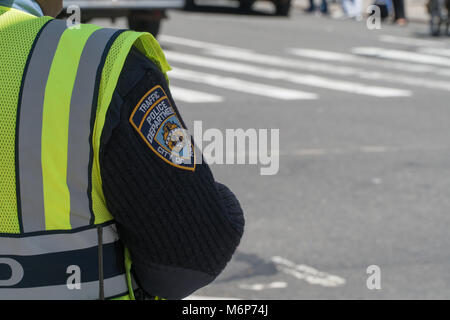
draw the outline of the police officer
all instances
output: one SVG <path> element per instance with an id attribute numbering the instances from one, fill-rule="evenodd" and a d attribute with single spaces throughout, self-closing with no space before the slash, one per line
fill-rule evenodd
<path id="1" fill-rule="evenodd" d="M 209 168 L 194 151 L 193 144 L 169 90 L 166 73 L 170 68 L 158 43 L 150 34 L 104 28 L 93 25 L 81 25 L 77 28 L 68 28 L 65 21 L 50 18 L 60 12 L 63 0 L 0 0 L 0 299 L 79 299 L 155 297 L 170 299 L 182 298 L 213 281 L 224 268 L 239 244 L 243 231 L 244 221 L 241 206 L 229 189 L 215 181 Z"/>

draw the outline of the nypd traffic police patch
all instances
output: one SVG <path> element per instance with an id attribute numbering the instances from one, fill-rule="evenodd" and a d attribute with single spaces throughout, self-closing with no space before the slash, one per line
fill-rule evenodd
<path id="1" fill-rule="evenodd" d="M 158 85 L 147 92 L 134 109 L 129 120 L 131 124 L 150 148 L 154 152 L 161 158 L 168 163 L 178 168 L 195 171 L 195 154 L 192 145 L 191 139 L 187 131 L 182 125 L 163 88 Z"/>

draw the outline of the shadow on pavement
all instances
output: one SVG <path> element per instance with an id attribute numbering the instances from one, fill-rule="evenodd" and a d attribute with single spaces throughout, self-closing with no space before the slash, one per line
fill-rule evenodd
<path id="1" fill-rule="evenodd" d="M 238 252 L 237 251 L 234 256 L 233 259 L 236 263 L 240 263 L 244 268 L 240 268 L 239 272 L 220 278 L 215 281 L 217 283 L 235 281 L 254 277 L 263 276 L 272 276 L 278 274 L 278 271 L 275 264 L 271 261 L 269 261 L 255 254 L 249 253 Z"/>

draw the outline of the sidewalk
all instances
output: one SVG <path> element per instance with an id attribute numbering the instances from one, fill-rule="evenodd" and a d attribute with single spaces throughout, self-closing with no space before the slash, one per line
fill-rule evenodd
<path id="1" fill-rule="evenodd" d="M 407 19 L 412 22 L 428 23 L 429 17 L 426 7 L 427 0 L 404 0 L 406 8 L 405 7 Z M 310 5 L 308 0 L 294 0 L 294 6 L 298 8 L 306 8 Z M 340 4 L 340 0 L 336 0 L 339 2 L 337 3 L 333 3 L 329 2 L 330 13 L 337 10 L 341 10 Z M 364 4 L 363 8 L 367 8 L 369 5 L 373 4 L 374 0 L 363 0 Z M 318 6 L 321 0 L 315 0 Z"/>

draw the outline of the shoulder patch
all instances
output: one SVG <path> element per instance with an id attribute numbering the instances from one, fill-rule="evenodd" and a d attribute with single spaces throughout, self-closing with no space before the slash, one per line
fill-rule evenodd
<path id="1" fill-rule="evenodd" d="M 165 92 L 161 86 L 157 85 L 147 92 L 134 109 L 129 119 L 130 123 L 136 130 L 149 147 L 155 153 L 166 162 L 178 168 L 195 171 L 195 155 L 191 138 L 181 123 Z"/>

